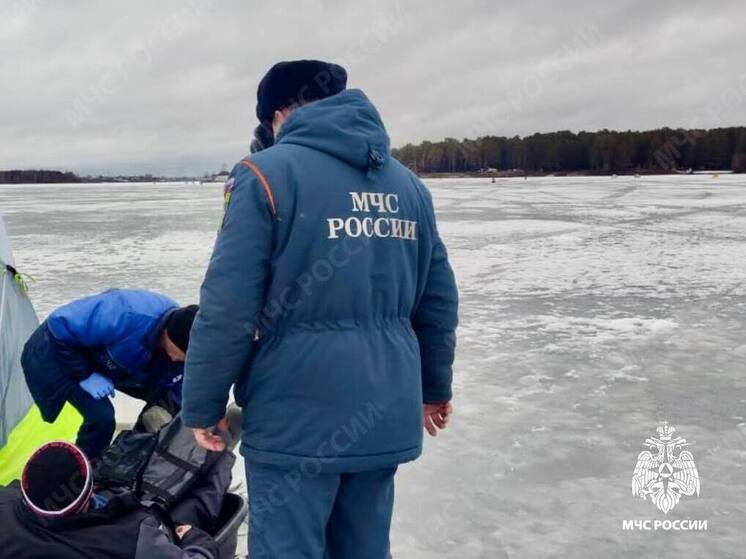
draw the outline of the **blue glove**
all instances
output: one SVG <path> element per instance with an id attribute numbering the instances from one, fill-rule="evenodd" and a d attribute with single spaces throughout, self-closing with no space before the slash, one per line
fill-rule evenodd
<path id="1" fill-rule="evenodd" d="M 79 382 L 79 386 L 95 399 L 98 400 L 107 396 L 115 396 L 115 388 L 113 382 L 108 378 L 98 373 L 92 373 L 89 377 L 84 380 Z"/>

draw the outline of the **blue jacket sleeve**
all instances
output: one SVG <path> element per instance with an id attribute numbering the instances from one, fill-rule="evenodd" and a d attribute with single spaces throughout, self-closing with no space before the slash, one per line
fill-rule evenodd
<path id="1" fill-rule="evenodd" d="M 230 191 L 223 221 L 201 290 L 200 307 L 192 329 L 186 363 L 182 397 L 182 415 L 184 423 L 191 427 L 206 427 L 214 425 L 225 413 L 231 385 L 238 380 L 250 353 L 259 315 L 264 305 L 265 292 L 269 279 L 274 223 L 267 195 L 256 176 L 247 169 L 237 167 L 231 179 L 235 180 Z"/>
<path id="2" fill-rule="evenodd" d="M 458 293 L 453 272 L 449 263 L 446 249 L 437 232 L 432 205 L 428 195 L 427 200 L 434 239 L 431 259 L 423 294 L 415 310 L 412 323 L 419 343 L 421 358 L 423 401 L 427 403 L 441 403 L 452 399 L 452 369 L 455 353 L 458 318 Z"/>

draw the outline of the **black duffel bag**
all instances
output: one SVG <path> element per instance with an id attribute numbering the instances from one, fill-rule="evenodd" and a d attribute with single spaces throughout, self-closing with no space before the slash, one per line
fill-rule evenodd
<path id="1" fill-rule="evenodd" d="M 152 454 L 158 439 L 158 435 L 154 433 L 137 432 L 128 430 L 120 432 L 109 447 L 104 452 L 101 459 L 95 466 L 94 479 L 99 490 L 114 492 L 120 492 L 124 490 L 134 491 L 139 485 L 141 476 Z"/>
<path id="2" fill-rule="evenodd" d="M 221 454 L 210 452 L 196 444 L 192 430 L 184 426 L 178 414 L 172 422 L 160 430 L 155 444 L 146 466 L 141 473 L 137 489 L 143 500 L 157 502 L 168 509 L 180 500 L 196 482 L 200 474 L 208 470 Z"/>
<path id="3" fill-rule="evenodd" d="M 156 503 L 168 509 L 181 500 L 195 484 L 199 477 L 217 461 L 222 453 L 210 452 L 197 445 L 191 429 L 183 425 L 179 414 L 173 420 L 161 428 L 158 433 L 145 433 L 137 431 L 124 431 L 119 434 L 111 445 L 105 452 L 95 471 L 96 486 L 104 492 L 115 493 L 123 491 L 132 491 L 144 502 Z"/>

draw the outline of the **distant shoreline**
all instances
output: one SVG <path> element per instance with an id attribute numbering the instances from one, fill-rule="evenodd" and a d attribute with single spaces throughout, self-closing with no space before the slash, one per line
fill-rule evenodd
<path id="1" fill-rule="evenodd" d="M 509 171 L 481 172 L 461 172 L 447 173 L 443 172 L 437 173 L 418 173 L 418 177 L 427 179 L 440 178 L 511 178 L 534 177 L 602 177 L 633 176 L 637 177 L 650 176 L 701 175 L 726 174 L 743 174 L 743 172 L 735 171 L 728 169 L 714 169 L 710 170 L 704 170 L 675 172 L 657 171 L 648 170 L 637 172 L 622 172 L 618 173 L 585 171 L 565 172 L 524 172 L 519 170 Z"/>
<path id="2" fill-rule="evenodd" d="M 677 176 L 682 174 L 670 173 L 644 173 L 638 174 L 630 173 L 610 174 L 588 173 L 560 173 L 539 174 L 535 173 L 521 174 L 500 173 L 493 175 L 454 173 L 428 173 L 417 175 L 421 180 L 454 179 L 481 179 L 489 182 L 493 179 L 497 180 L 504 179 L 540 178 L 595 177 L 601 178 L 632 177 L 638 178 L 658 176 Z M 141 185 L 146 184 L 159 185 L 176 184 L 210 186 L 223 187 L 220 182 L 181 179 L 175 178 L 173 179 L 143 180 L 111 181 L 90 181 L 84 180 L 72 182 L 40 182 L 6 183 L 0 182 L 0 187 L 49 185 L 68 186 L 78 185 L 83 186 L 102 184 L 115 188 L 120 185 Z M 722 175 L 735 175 L 740 176 L 745 173 L 735 173 L 731 171 L 714 171 L 701 171 L 683 176 L 716 177 Z"/>
<path id="3" fill-rule="evenodd" d="M 594 132 L 581 131 L 576 133 L 567 130 L 535 134 L 523 137 L 483 136 L 473 139 L 446 138 L 437 142 L 425 141 L 417 145 L 409 144 L 391 150 L 392 156 L 423 178 L 489 178 L 567 176 L 571 177 L 600 176 L 746 173 L 746 126 L 734 126 L 725 128 L 701 129 L 664 128 L 642 131 L 617 131 L 604 129 Z M 224 183 L 228 178 L 228 166 L 224 164 L 221 172 L 200 176 L 163 177 L 151 174 L 79 176 L 73 172 L 42 169 L 0 170 L 0 184 L 176 182 Z"/>
<path id="4" fill-rule="evenodd" d="M 27 184 L 79 184 L 114 183 L 163 183 L 167 182 L 224 183 L 228 175 L 218 175 L 198 177 L 162 177 L 149 174 L 127 176 L 123 175 L 113 176 L 79 176 L 72 172 L 66 172 L 55 170 L 31 169 L 29 170 L 16 170 L 0 171 L 0 185 Z"/>
<path id="5" fill-rule="evenodd" d="M 200 184 L 223 184 L 224 180 L 216 180 L 204 177 L 158 177 L 149 175 L 106 177 L 80 177 L 71 173 L 65 173 L 57 171 L 45 171 L 42 177 L 38 176 L 39 171 L 28 171 L 34 175 L 14 175 L 12 181 L 3 175 L 8 172 L 0 171 L 0 185 L 71 184 L 97 184 L 106 183 L 110 184 L 177 183 Z M 486 179 L 536 177 L 598 177 L 633 176 L 700 175 L 740 174 L 745 173 L 728 169 L 714 169 L 710 170 L 692 170 L 673 172 L 645 170 L 646 171 L 617 173 L 585 171 L 563 172 L 525 172 L 521 170 L 517 170 L 466 172 L 442 172 L 418 173 L 419 178 L 426 179 L 451 178 L 479 178 Z"/>

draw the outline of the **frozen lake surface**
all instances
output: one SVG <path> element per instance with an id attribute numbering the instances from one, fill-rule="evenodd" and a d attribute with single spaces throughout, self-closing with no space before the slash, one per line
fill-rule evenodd
<path id="1" fill-rule="evenodd" d="M 660 177 L 501 179 L 494 184 L 484 179 L 429 180 L 439 216 L 441 233 L 449 248 L 462 296 L 455 387 L 456 416 L 446 433 L 427 441 L 423 458 L 400 469 L 392 539 L 394 556 L 402 559 L 449 558 L 744 557 L 746 535 L 746 176 L 678 176 Z M 113 286 L 149 288 L 167 293 L 183 304 L 195 302 L 223 209 L 221 185 L 115 185 L 0 186 L 0 202 L 20 269 L 37 278 L 30 294 L 41 316 L 69 300 Z M 701 496 L 685 497 L 666 517 L 649 502 L 631 496 L 631 475 L 644 441 L 666 419 L 688 440 L 701 477 Z M 622 531 L 622 520 L 707 519 L 707 532 Z M 134 416 L 135 406 L 118 395 L 117 402 L 123 416 Z"/>

